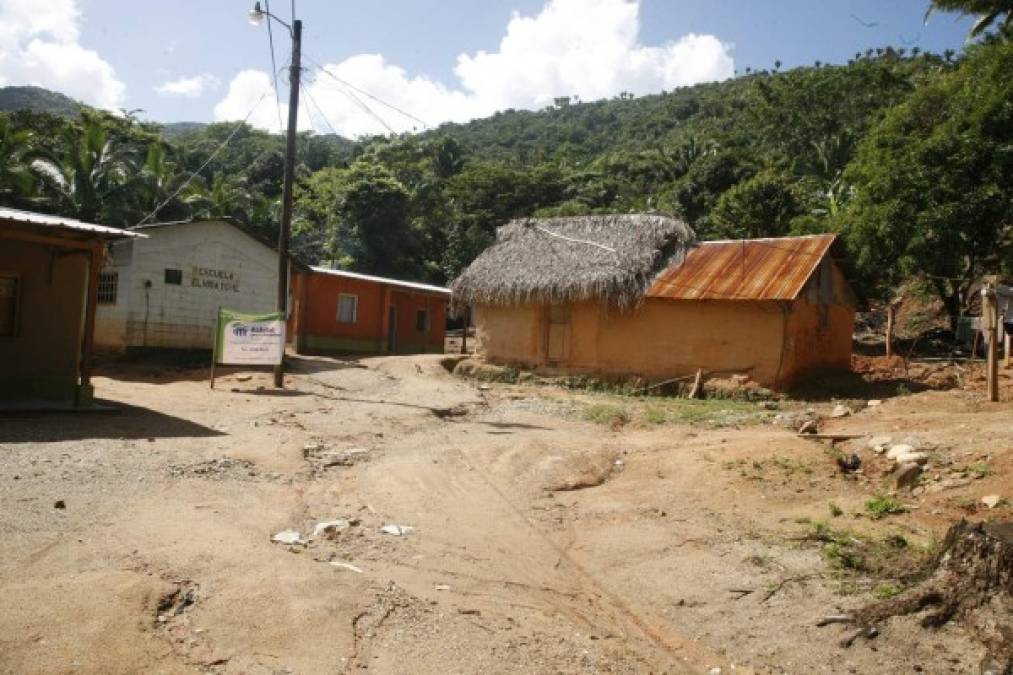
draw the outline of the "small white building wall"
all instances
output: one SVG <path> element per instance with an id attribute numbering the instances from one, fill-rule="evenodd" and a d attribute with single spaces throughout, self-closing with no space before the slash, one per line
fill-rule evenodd
<path id="1" fill-rule="evenodd" d="M 156 347 L 208 349 L 212 347 L 215 322 L 219 308 L 252 313 L 274 311 L 277 294 L 277 253 L 233 225 L 220 220 L 166 225 L 144 230 L 149 239 L 131 241 L 128 250 L 116 251 L 105 269 L 120 272 L 117 305 L 99 305 L 96 319 L 96 344 L 107 347 Z M 165 284 L 165 269 L 182 270 L 182 284 Z"/>

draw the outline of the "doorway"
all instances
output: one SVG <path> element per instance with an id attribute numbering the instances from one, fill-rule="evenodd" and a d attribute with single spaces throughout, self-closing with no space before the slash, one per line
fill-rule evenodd
<path id="1" fill-rule="evenodd" d="M 390 305 L 388 312 L 388 324 L 387 347 L 388 353 L 396 353 L 397 345 L 396 341 L 397 335 L 397 307 L 394 305 Z"/>
<path id="2" fill-rule="evenodd" d="M 546 362 L 554 364 L 565 362 L 568 357 L 570 342 L 570 309 L 568 305 L 551 305 L 548 309 L 548 316 L 546 342 Z"/>

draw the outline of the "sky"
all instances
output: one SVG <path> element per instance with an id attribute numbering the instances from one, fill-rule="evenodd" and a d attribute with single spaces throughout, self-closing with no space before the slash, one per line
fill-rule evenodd
<path id="1" fill-rule="evenodd" d="M 735 76 L 747 70 L 825 63 L 843 63 L 865 49 L 890 45 L 927 51 L 962 50 L 971 18 L 937 12 L 924 22 L 926 0 L 295 0 L 295 13 L 304 22 L 300 128 L 350 136 L 427 128 L 448 121 L 464 121 L 510 108 L 541 109 L 560 96 L 577 96 L 586 101 L 612 97 L 624 91 L 642 95 Z M 287 115 L 290 36 L 284 25 L 272 24 L 279 91 L 274 91 L 267 25 L 252 26 L 246 17 L 253 0 L 0 0 L 0 85 L 32 84 L 56 90 L 100 108 L 141 110 L 140 117 L 161 122 L 247 120 L 256 126 L 276 132 Z M 293 0 L 275 0 L 267 5 L 282 21 L 291 22 Z"/>

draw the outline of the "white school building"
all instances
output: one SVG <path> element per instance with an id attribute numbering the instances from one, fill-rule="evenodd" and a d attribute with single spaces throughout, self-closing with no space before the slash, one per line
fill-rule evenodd
<path id="1" fill-rule="evenodd" d="M 106 349 L 152 348 L 211 349 L 218 308 L 254 313 L 275 311 L 277 296 L 277 251 L 233 220 L 216 219 L 151 224 L 135 228 L 148 236 L 144 239 L 130 240 L 114 244 L 99 279 L 98 301 L 95 325 L 95 344 Z"/>

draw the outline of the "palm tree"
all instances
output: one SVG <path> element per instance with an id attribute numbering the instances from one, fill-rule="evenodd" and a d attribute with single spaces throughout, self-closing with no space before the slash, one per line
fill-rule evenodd
<path id="1" fill-rule="evenodd" d="M 177 195 L 167 203 L 163 204 L 182 181 L 177 163 L 170 159 L 169 147 L 164 141 L 154 141 L 149 143 L 144 163 L 131 180 L 131 191 L 135 196 L 137 207 L 146 214 L 157 208 L 159 213 L 152 213 L 151 217 L 163 220 L 187 217 L 189 212 L 182 195 Z"/>
<path id="2" fill-rule="evenodd" d="M 118 197 L 126 197 L 129 180 L 136 170 L 136 150 L 129 145 L 113 138 L 100 118 L 91 113 L 82 115 L 80 126 L 70 133 L 66 141 L 69 152 L 57 162 L 50 160 L 36 160 L 33 165 L 43 172 L 48 187 L 60 210 L 87 222 L 107 220 L 106 216 L 116 212 L 116 224 L 127 224 L 124 213 L 117 213 Z"/>
<path id="3" fill-rule="evenodd" d="M 978 16 L 977 20 L 969 32 L 969 39 L 977 37 L 997 22 L 999 18 L 1003 16 L 1001 27 L 1003 31 L 1013 28 L 1013 1 L 1009 0 L 932 0 L 925 17 L 926 22 L 933 11 L 954 11 L 969 15 Z"/>
<path id="4" fill-rule="evenodd" d="M 0 117 L 0 203 L 17 206 L 25 204 L 34 196 L 37 190 L 38 176 L 32 166 L 33 161 L 39 158 L 39 152 L 33 148 L 33 134 L 28 130 L 16 128 L 8 116 L 4 115 Z"/>
<path id="5" fill-rule="evenodd" d="M 230 217 L 245 223 L 249 221 L 250 213 L 254 210 L 256 200 L 246 186 L 245 177 L 229 178 L 219 171 L 213 177 L 209 185 L 205 186 L 197 182 L 191 183 L 183 202 L 191 207 L 195 218 L 215 218 Z"/>

